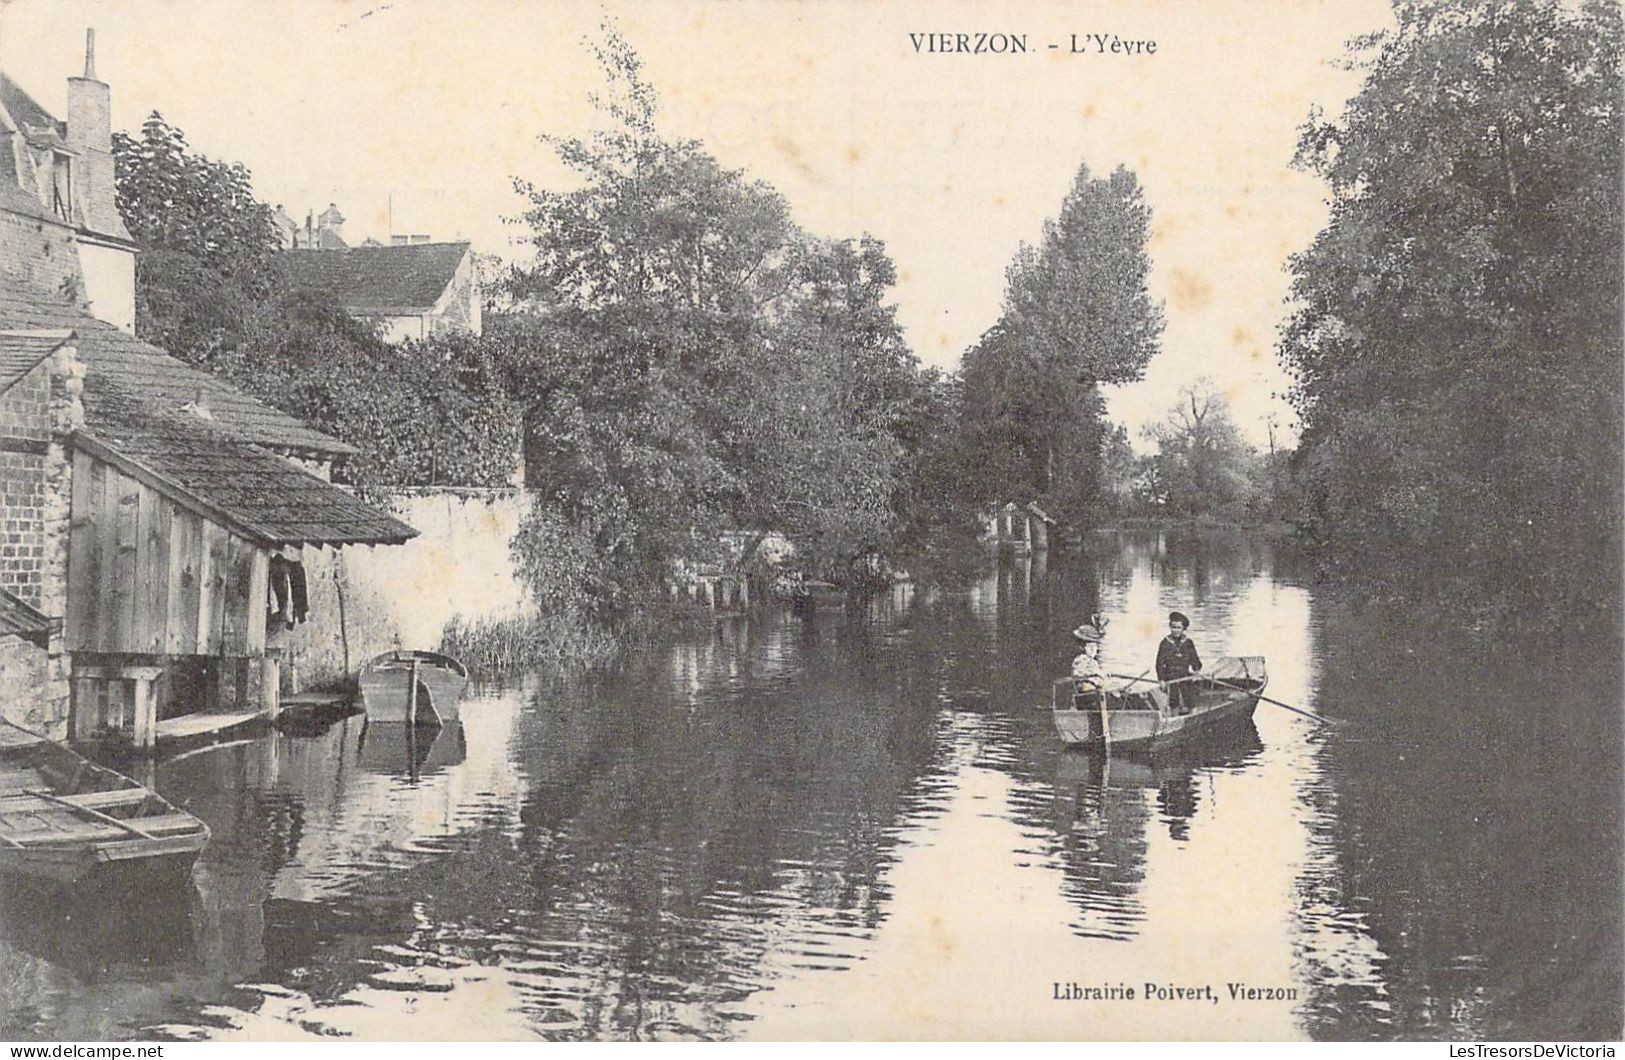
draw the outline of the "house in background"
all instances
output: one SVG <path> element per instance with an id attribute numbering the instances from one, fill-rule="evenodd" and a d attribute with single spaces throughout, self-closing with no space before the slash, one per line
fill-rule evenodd
<path id="1" fill-rule="evenodd" d="M 335 249 L 289 249 L 282 256 L 294 284 L 327 292 L 354 317 L 379 324 L 383 339 L 395 343 L 460 332 L 478 335 L 482 331 L 481 296 L 473 253 L 468 242 L 425 242 L 426 236 L 393 236 L 391 246 L 366 246 Z"/>
<path id="2" fill-rule="evenodd" d="M 197 712 L 274 713 L 280 685 L 278 639 L 289 623 L 310 617 L 298 604 L 308 550 L 405 542 L 417 531 L 329 482 L 332 464 L 355 450 L 133 336 L 134 251 L 114 204 L 107 86 L 96 80 L 88 48 L 85 75 L 69 80 L 69 121 L 57 122 L 14 82 L 0 78 L 0 346 L 0 678 L 20 676 L 0 703 L 0 715 L 53 736 L 88 739 L 113 730 L 149 747 L 164 719 Z"/>
<path id="3" fill-rule="evenodd" d="M 93 31 L 88 34 L 84 77 L 68 78 L 67 122 L 58 121 L 0 70 L 0 220 L 8 268 L 38 288 L 79 299 L 99 317 L 129 331 L 134 327 L 134 243 L 115 205 L 109 86 L 95 78 Z"/>
<path id="4" fill-rule="evenodd" d="M 280 245 L 283 250 L 306 249 L 339 250 L 349 246 L 343 235 L 344 217 L 332 203 L 319 215 L 309 211 L 302 229 L 280 204 L 274 208 L 272 218 Z"/>

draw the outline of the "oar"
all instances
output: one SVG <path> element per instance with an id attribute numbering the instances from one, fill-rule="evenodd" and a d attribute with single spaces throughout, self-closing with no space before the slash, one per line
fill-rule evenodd
<path id="1" fill-rule="evenodd" d="M 1209 677 L 1208 680 L 1215 684 L 1253 696 L 1262 701 L 1272 704 L 1300 715 L 1316 723 L 1331 728 L 1331 722 L 1312 713 L 1287 703 L 1263 695 L 1216 678 Z"/>
<path id="2" fill-rule="evenodd" d="M 1134 683 L 1141 683 L 1158 684 L 1163 683 L 1158 681 L 1144 681 L 1144 675 L 1148 670 L 1137 676 L 1132 676 L 1124 674 L 1108 673 L 1104 676 L 1125 680 Z"/>
<path id="3" fill-rule="evenodd" d="M 1262 695 L 1253 691 L 1198 672 L 1166 683 L 1171 684 L 1200 679 L 1204 679 L 1214 684 L 1236 691 L 1255 696 L 1260 700 L 1287 709 L 1321 725 L 1331 727 L 1332 723 L 1327 720 L 1300 708 L 1273 698 Z M 1132 677 L 1121 674 L 1107 674 L 1107 676 L 1133 681 L 1140 681 L 1141 677 Z"/>

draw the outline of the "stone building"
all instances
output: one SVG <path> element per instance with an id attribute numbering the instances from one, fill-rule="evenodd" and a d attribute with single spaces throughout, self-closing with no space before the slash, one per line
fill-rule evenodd
<path id="1" fill-rule="evenodd" d="M 343 235 L 345 219 L 335 205 L 331 204 L 318 216 L 314 211 L 308 212 L 302 229 L 280 204 L 273 210 L 272 219 L 280 246 L 283 250 L 304 249 L 339 250 L 349 246 Z"/>
<path id="2" fill-rule="evenodd" d="M 421 237 L 405 236 L 406 242 L 388 246 L 288 250 L 282 255 L 295 284 L 327 292 L 353 316 L 378 323 L 384 340 L 395 343 L 458 332 L 481 334 L 481 297 L 472 249 L 468 242 L 410 242 Z"/>
<path id="3" fill-rule="evenodd" d="M 93 54 L 88 47 L 85 77 L 69 79 L 69 120 L 61 123 L 0 72 L 0 523 L 0 679 L 23 675 L 0 703 L 0 716 L 59 737 L 87 738 L 112 730 L 148 746 L 162 717 L 203 710 L 275 708 L 279 686 L 277 635 L 292 612 L 285 586 L 298 576 L 308 549 L 405 542 L 416 531 L 330 483 L 330 467 L 353 449 L 133 336 L 134 248 L 114 205 L 107 86 L 94 78 Z"/>

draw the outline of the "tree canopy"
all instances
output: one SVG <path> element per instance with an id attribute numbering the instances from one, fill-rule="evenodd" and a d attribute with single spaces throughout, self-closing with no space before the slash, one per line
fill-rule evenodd
<path id="1" fill-rule="evenodd" d="M 469 337 L 436 339 L 402 348 L 385 345 L 371 326 L 352 317 L 325 292 L 294 288 L 281 268 L 271 208 L 254 196 L 250 171 L 241 165 L 213 161 L 192 151 L 183 133 L 155 113 L 144 123 L 140 138 L 118 133 L 114 139 L 116 203 L 141 252 L 137 260 L 137 334 L 182 360 L 221 375 L 248 392 L 359 448 L 361 455 L 338 473 L 366 491 L 421 484 L 506 485 L 518 453 L 518 426 L 507 410 L 500 369 L 511 353 Z"/>
<path id="2" fill-rule="evenodd" d="M 925 501 L 906 482 L 928 432 L 920 422 L 921 395 L 940 382 L 920 372 L 888 302 L 896 271 L 878 239 L 827 240 L 801 230 L 777 191 L 719 163 L 700 142 L 667 136 L 659 129 L 657 98 L 635 53 L 611 23 L 595 48 L 607 85 L 596 98 L 604 126 L 586 138 L 543 137 L 578 178 L 571 190 L 558 191 L 515 180 L 528 205 L 517 221 L 535 257 L 509 274 L 510 326 L 532 336 L 533 356 L 513 366 L 509 388 L 526 409 L 527 469 L 544 492 L 519 548 L 541 577 L 557 577 L 560 555 L 591 553 L 600 561 L 580 587 L 579 604 L 600 615 L 619 615 L 636 604 L 637 586 L 662 583 L 674 562 L 703 560 L 720 530 L 780 531 L 795 541 L 808 568 L 839 581 L 866 556 L 893 550 L 910 524 L 903 507 Z"/>
<path id="3" fill-rule="evenodd" d="M 1164 419 L 1145 428 L 1145 436 L 1156 444 L 1157 452 L 1153 457 L 1158 504 L 1165 513 L 1182 517 L 1237 518 L 1250 498 L 1256 472 L 1256 455 L 1243 438 L 1230 413 L 1227 399 L 1205 379 L 1183 387 Z"/>
<path id="4" fill-rule="evenodd" d="M 1620 512 L 1621 26 L 1619 6 L 1592 0 L 1576 8 L 1550 0 L 1502 0 L 1476 5 L 1406 0 L 1395 4 L 1396 29 L 1354 42 L 1353 61 L 1367 78 L 1340 118 L 1312 114 L 1302 131 L 1297 162 L 1322 176 L 1331 191 L 1331 219 L 1310 248 L 1293 259 L 1293 312 L 1279 344 L 1303 426 L 1297 464 L 1305 486 L 1308 526 L 1341 555 L 1404 570 L 1443 593 L 1482 598 L 1482 572 L 1496 572 L 1492 595 L 1513 612 L 1536 613 L 1588 598 L 1599 610 L 1617 598 Z"/>
<path id="5" fill-rule="evenodd" d="M 961 445 L 979 458 L 975 489 L 978 502 L 1038 500 L 1069 522 L 1087 521 L 1101 499 L 1100 468 L 1106 431 L 1099 384 L 1136 381 L 1157 349 L 1164 322 L 1162 309 L 1148 293 L 1150 214 L 1134 174 L 1121 166 L 1106 178 L 1095 178 L 1081 165 L 1056 219 L 1047 222 L 1037 246 L 1022 246 L 1007 270 L 1003 315 L 964 356 Z"/>

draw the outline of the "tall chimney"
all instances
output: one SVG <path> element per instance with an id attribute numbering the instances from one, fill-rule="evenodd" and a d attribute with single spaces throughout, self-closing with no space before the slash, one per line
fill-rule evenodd
<path id="1" fill-rule="evenodd" d="M 111 152 L 110 88 L 95 77 L 94 29 L 87 32 L 84 77 L 68 78 L 67 143 L 76 153 L 74 179 L 79 189 L 79 200 L 84 206 L 86 226 L 94 232 L 126 240 L 130 238 L 116 207 L 113 158 Z"/>

